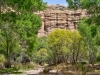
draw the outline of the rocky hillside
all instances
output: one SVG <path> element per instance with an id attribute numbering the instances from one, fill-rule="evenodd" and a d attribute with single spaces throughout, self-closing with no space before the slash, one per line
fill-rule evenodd
<path id="1" fill-rule="evenodd" d="M 42 25 L 38 33 L 38 37 L 45 36 L 49 34 L 51 32 L 57 28 L 66 29 L 74 30 L 77 29 L 77 24 L 81 19 L 83 16 L 90 17 L 90 16 L 87 12 L 86 10 L 82 10 L 80 9 L 75 11 L 73 10 L 69 10 L 67 7 L 59 5 L 59 4 L 55 5 L 48 5 L 48 9 L 42 12 L 37 12 L 36 14 L 40 15 L 42 19 Z"/>
<path id="2" fill-rule="evenodd" d="M 58 4 L 56 5 L 48 5 L 48 9 L 54 10 L 57 9 L 55 10 L 59 10 L 63 11 L 67 9 L 67 8 L 68 7 L 64 6 Z"/>

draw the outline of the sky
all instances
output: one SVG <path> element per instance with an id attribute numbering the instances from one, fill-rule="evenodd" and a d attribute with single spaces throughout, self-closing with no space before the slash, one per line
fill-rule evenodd
<path id="1" fill-rule="evenodd" d="M 46 3 L 51 5 L 52 4 L 57 5 L 55 4 L 65 5 L 66 6 L 67 5 L 66 0 L 43 0 L 44 2 L 48 2 Z"/>

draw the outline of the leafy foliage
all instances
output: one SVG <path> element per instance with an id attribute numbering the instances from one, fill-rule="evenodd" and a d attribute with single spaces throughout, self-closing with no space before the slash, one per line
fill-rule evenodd
<path id="1" fill-rule="evenodd" d="M 21 12 L 25 11 L 26 12 L 30 12 L 37 11 L 40 10 L 38 11 L 43 10 L 46 8 L 46 3 L 43 2 L 43 0 L 37 0 L 39 1 L 35 0 L 18 0 L 20 1 L 16 0 L 5 0 L 2 2 L 4 6 L 5 5 L 6 5 L 12 8 L 13 9 L 18 11 L 19 9 Z"/>
<path id="2" fill-rule="evenodd" d="M 43 48 L 41 48 L 38 52 L 37 50 L 36 56 L 35 54 L 36 57 L 36 61 L 40 64 L 44 64 L 42 63 L 47 62 L 48 57 L 48 53 L 47 49 Z"/>
<path id="3" fill-rule="evenodd" d="M 76 63 L 78 59 L 79 57 L 80 59 L 80 54 L 82 57 L 81 53 L 85 52 L 84 51 L 83 47 L 84 49 L 84 42 L 80 39 L 82 39 L 81 35 L 76 31 L 73 31 L 73 32 L 69 30 L 65 30 L 57 29 L 55 31 L 51 33 L 48 37 L 48 45 L 51 50 L 53 54 L 53 59 L 55 62 L 56 63 L 60 63 L 67 59 L 68 60 L 69 59 L 72 63 Z M 66 57 L 67 56 L 69 57 Z"/>
<path id="4" fill-rule="evenodd" d="M 80 33 L 84 38 L 84 40 L 87 45 L 88 51 L 89 49 L 89 54 L 90 62 L 93 63 L 95 62 L 97 53 L 98 51 L 99 46 L 97 40 L 100 41 L 97 39 L 100 39 L 99 37 L 100 33 L 98 31 L 100 30 L 98 30 L 100 27 L 100 20 L 99 22 L 100 16 L 100 12 L 99 14 L 100 10 L 100 0 L 66 0 L 68 3 L 68 7 L 72 9 L 76 10 L 80 8 L 83 10 L 84 9 L 86 9 L 88 14 L 92 16 L 89 18 L 84 18 L 80 21 L 78 25 L 78 29 Z"/>
<path id="5" fill-rule="evenodd" d="M 76 9 L 75 10 L 79 8 L 81 8 L 81 0 L 66 0 L 66 1 L 68 4 L 68 8 L 72 9 Z"/>
<path id="6" fill-rule="evenodd" d="M 94 24 L 93 25 L 90 21 L 90 24 L 88 21 L 90 20 L 86 18 L 84 18 L 79 22 L 78 27 L 80 33 L 85 39 L 84 40 L 87 45 L 87 47 L 89 51 L 90 57 L 89 55 L 90 60 L 88 61 L 92 62 L 90 63 L 95 62 L 96 58 L 96 55 L 98 51 L 97 52 L 98 48 L 98 47 L 96 43 L 97 42 L 98 32 L 98 26 Z"/>
<path id="7" fill-rule="evenodd" d="M 0 15 L 0 47 L 1 45 L 0 49 L 0 53 L 4 54 L 7 60 L 10 62 L 10 60 L 14 60 L 12 59 L 10 59 L 14 57 L 13 53 L 14 54 L 16 55 L 14 56 L 20 55 L 24 52 L 25 53 L 30 57 L 32 57 L 32 54 L 34 50 L 34 48 L 36 41 L 38 31 L 42 23 L 40 22 L 42 22 L 41 18 L 33 13 L 34 12 L 44 10 L 46 7 L 46 3 L 45 3 L 41 0 L 18 0 L 20 1 L 14 0 L 2 0 L 4 1 L 0 2 L 1 3 L 0 8 L 1 6 Z M 16 60 L 17 57 L 16 57 L 13 59 Z"/>
<path id="8" fill-rule="evenodd" d="M 6 60 L 4 55 L 2 54 L 0 54 L 0 64 L 3 64 Z"/>

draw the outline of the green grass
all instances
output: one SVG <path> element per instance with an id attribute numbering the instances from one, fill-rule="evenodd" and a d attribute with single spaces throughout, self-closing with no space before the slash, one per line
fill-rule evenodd
<path id="1" fill-rule="evenodd" d="M 0 70 L 0 74 L 8 73 L 11 74 L 21 74 L 23 72 L 19 72 L 18 69 L 12 68 L 8 68 Z"/>

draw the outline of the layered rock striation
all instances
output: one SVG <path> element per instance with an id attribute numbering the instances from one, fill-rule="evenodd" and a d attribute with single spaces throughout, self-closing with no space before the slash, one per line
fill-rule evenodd
<path id="1" fill-rule="evenodd" d="M 61 6 L 57 4 L 58 5 L 53 6 L 55 5 L 49 5 L 47 10 L 46 10 L 42 12 L 38 12 L 35 14 L 39 14 L 37 15 L 41 16 L 42 20 L 42 25 L 38 33 L 38 37 L 45 36 L 49 34 L 51 32 L 57 28 L 64 29 L 68 29 L 73 30 L 77 29 L 77 24 L 82 18 L 82 17 L 86 16 L 84 17 L 90 17 L 89 13 L 85 10 L 77 9 L 79 10 L 70 10 L 65 7 L 66 6 Z"/>

